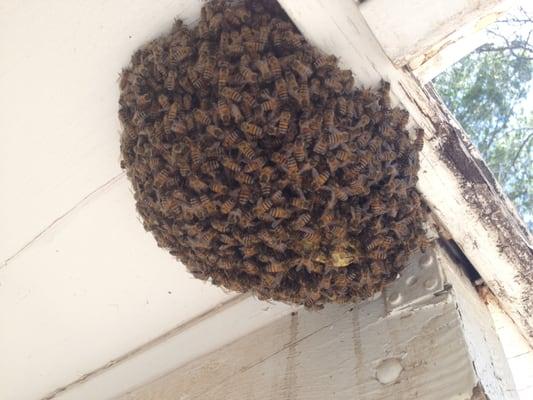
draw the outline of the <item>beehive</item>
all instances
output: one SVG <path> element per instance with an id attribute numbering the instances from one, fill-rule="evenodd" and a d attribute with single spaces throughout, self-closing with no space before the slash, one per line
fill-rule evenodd
<path id="1" fill-rule="evenodd" d="M 405 264 L 410 252 L 419 247 L 425 236 L 421 225 L 425 214 L 415 187 L 423 138 L 420 131 L 412 141 L 406 128 L 409 116 L 405 110 L 391 108 L 387 82 L 378 90 L 355 88 L 352 72 L 338 68 L 336 57 L 324 55 L 308 43 L 274 1 L 247 1 L 238 4 L 212 0 L 203 7 L 200 20 L 191 31 L 178 19 L 169 34 L 147 44 L 133 55 L 130 66 L 121 73 L 120 118 L 124 128 L 121 138 L 122 163 L 133 185 L 137 207 L 146 229 L 154 234 L 158 244 L 182 261 L 194 276 L 239 292 L 252 291 L 261 299 L 273 299 L 319 307 L 325 302 L 345 302 L 370 296 L 398 274 Z"/>

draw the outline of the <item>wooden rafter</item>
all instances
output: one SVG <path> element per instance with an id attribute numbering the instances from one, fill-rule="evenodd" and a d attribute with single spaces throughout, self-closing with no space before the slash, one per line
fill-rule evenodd
<path id="1" fill-rule="evenodd" d="M 504 308 L 530 343 L 533 343 L 533 298 L 531 290 L 533 282 L 531 236 L 490 172 L 466 137 L 464 132 L 435 94 L 423 87 L 413 74 L 394 65 L 387 56 L 366 22 L 357 4 L 350 0 L 337 0 L 333 2 L 318 0 L 280 0 L 287 13 L 309 41 L 324 51 L 338 56 L 342 64 L 352 69 L 359 84 L 375 86 L 383 79 L 389 81 L 394 99 L 410 112 L 413 124 L 425 129 L 425 145 L 422 153 L 418 187 L 435 215 L 457 243 L 496 295 Z"/>

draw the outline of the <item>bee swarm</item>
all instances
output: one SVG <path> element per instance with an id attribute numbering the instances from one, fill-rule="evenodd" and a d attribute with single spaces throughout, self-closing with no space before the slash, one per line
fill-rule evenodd
<path id="1" fill-rule="evenodd" d="M 130 66 L 121 73 L 120 118 L 124 128 L 121 138 L 122 163 L 133 185 L 137 207 L 147 231 L 152 232 L 159 244 L 184 263 L 194 276 L 240 292 L 251 291 L 262 299 L 272 299 L 318 307 L 327 302 L 345 302 L 368 297 L 390 282 L 405 265 L 409 254 L 424 242 L 422 223 L 426 215 L 415 187 L 423 138 L 420 130 L 413 143 L 405 127 L 409 117 L 406 111 L 391 107 L 386 83 L 378 90 L 354 88 L 352 72 L 339 69 L 335 57 L 324 55 L 307 43 L 275 1 L 247 1 L 237 4 L 216 0 L 204 5 L 199 23 L 192 31 L 177 19 L 170 34 L 152 41 L 134 54 Z"/>

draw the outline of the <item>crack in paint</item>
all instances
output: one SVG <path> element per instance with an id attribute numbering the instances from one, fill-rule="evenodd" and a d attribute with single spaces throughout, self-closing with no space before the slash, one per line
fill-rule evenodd
<path id="1" fill-rule="evenodd" d="M 22 247 L 11 256 L 4 260 L 0 265 L 0 270 L 4 269 L 8 264 L 10 262 L 30 247 L 50 230 L 75 211 L 89 203 L 90 200 L 101 192 L 111 187 L 123 177 L 125 176 L 125 172 L 122 172 L 98 187 L 86 195 L 69 209 L 50 223 Z"/>

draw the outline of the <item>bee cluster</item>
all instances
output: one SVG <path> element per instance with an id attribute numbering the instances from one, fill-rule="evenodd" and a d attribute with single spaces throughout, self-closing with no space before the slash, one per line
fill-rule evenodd
<path id="1" fill-rule="evenodd" d="M 418 154 L 422 146 L 422 131 L 412 141 L 406 128 L 408 112 L 391 106 L 386 82 L 379 90 L 355 88 L 351 71 L 338 69 L 336 57 L 324 55 L 308 43 L 274 1 L 246 1 L 237 4 L 216 0 L 204 5 L 198 25 L 190 30 L 178 19 L 169 34 L 147 44 L 133 55 L 131 65 L 121 73 L 120 118 L 124 128 L 121 138 L 122 163 L 133 185 L 137 207 L 147 231 L 151 231 L 159 244 L 184 263 L 194 276 L 236 291 L 252 291 L 261 299 L 272 299 L 318 307 L 327 302 L 345 302 L 370 296 L 395 277 L 404 266 L 410 253 L 424 242 L 423 220 L 425 213 L 415 186 L 419 167 Z"/>

